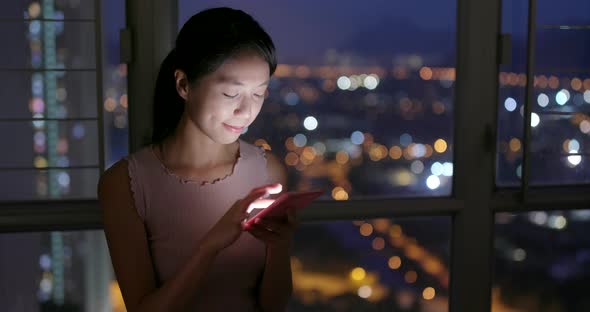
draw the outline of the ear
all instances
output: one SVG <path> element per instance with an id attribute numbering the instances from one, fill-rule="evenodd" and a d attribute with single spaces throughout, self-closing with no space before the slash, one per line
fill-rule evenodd
<path id="1" fill-rule="evenodd" d="M 178 69 L 174 71 L 176 86 L 177 93 L 185 100 L 188 100 L 189 84 L 186 74 L 181 70 Z"/>

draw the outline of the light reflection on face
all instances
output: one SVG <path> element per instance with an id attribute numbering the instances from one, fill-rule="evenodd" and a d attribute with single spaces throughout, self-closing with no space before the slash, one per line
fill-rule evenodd
<path id="1" fill-rule="evenodd" d="M 204 77 L 193 87 L 189 91 L 187 101 L 187 112 L 189 117 L 201 131 L 215 141 L 222 144 L 228 144 L 237 140 L 244 128 L 248 127 L 255 119 L 261 110 L 267 90 L 270 76 L 268 63 L 261 57 L 254 53 L 241 53 L 227 60 L 214 72 Z"/>

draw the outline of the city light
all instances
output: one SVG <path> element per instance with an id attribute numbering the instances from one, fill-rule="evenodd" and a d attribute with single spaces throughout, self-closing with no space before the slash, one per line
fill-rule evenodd
<path id="1" fill-rule="evenodd" d="M 570 92 L 565 89 L 561 89 L 556 95 L 556 100 L 557 104 L 561 105 L 565 105 L 566 103 L 570 98 Z"/>
<path id="2" fill-rule="evenodd" d="M 578 152 L 580 148 L 580 143 L 575 139 L 571 139 L 573 140 L 569 140 L 568 145 L 568 149 L 570 153 L 576 153 Z"/>
<path id="3" fill-rule="evenodd" d="M 567 225 L 567 220 L 564 216 L 558 215 L 553 215 L 551 216 L 550 216 L 547 223 L 549 227 L 555 229 L 559 230 L 563 230 Z"/>
<path id="4" fill-rule="evenodd" d="M 443 174 L 443 168 L 444 168 L 442 164 L 438 162 L 436 162 L 431 165 L 431 173 L 436 176 L 439 176 Z"/>
<path id="5" fill-rule="evenodd" d="M 447 142 L 443 139 L 439 139 L 435 141 L 434 146 L 435 151 L 439 153 L 444 153 L 447 149 Z"/>
<path id="6" fill-rule="evenodd" d="M 362 286 L 358 289 L 358 296 L 365 299 L 370 297 L 372 294 L 372 289 L 370 286 L 366 285 Z"/>
<path id="7" fill-rule="evenodd" d="M 530 124 L 531 122 L 531 127 L 537 127 L 539 125 L 540 121 L 540 117 L 535 113 L 531 113 L 531 119 Z"/>
<path id="8" fill-rule="evenodd" d="M 369 236 L 373 233 L 373 229 L 372 225 L 368 223 L 364 223 L 360 228 L 359 230 L 361 235 L 364 236 Z"/>
<path id="9" fill-rule="evenodd" d="M 443 175 L 447 177 L 449 177 L 453 176 L 453 163 L 449 162 L 445 162 L 443 165 Z"/>
<path id="10" fill-rule="evenodd" d="M 549 98 L 546 94 L 542 93 L 540 93 L 537 98 L 537 102 L 539 106 L 543 107 L 547 107 L 549 103 Z"/>
<path id="11" fill-rule="evenodd" d="M 400 144 L 405 147 L 406 147 L 412 143 L 412 136 L 409 134 L 405 133 L 400 136 Z"/>
<path id="12" fill-rule="evenodd" d="M 582 156 L 580 155 L 570 155 L 572 156 L 568 156 L 567 159 L 569 163 L 572 167 L 574 167 L 580 164 L 582 160 Z M 577 151 L 570 151 L 570 153 L 577 153 Z"/>
<path id="13" fill-rule="evenodd" d="M 510 112 L 512 112 L 516 109 L 517 105 L 517 103 L 515 99 L 511 97 L 509 97 L 505 100 L 504 105 L 506 110 Z"/>
<path id="14" fill-rule="evenodd" d="M 302 147 L 306 145 L 307 143 L 307 137 L 303 134 L 296 134 L 293 138 L 293 142 L 295 146 L 300 147 Z"/>
<path id="15" fill-rule="evenodd" d="M 411 171 L 416 174 L 421 174 L 424 170 L 424 165 L 422 161 L 418 160 L 414 161 L 413 161 L 410 168 L 411 168 Z"/>
<path id="16" fill-rule="evenodd" d="M 318 155 L 323 155 L 326 151 L 326 145 L 324 143 L 320 142 L 317 142 L 313 144 L 313 146 L 315 150 Z"/>
<path id="17" fill-rule="evenodd" d="M 437 176 L 433 175 L 432 175 L 428 177 L 426 183 L 429 189 L 433 190 L 437 189 L 440 185 L 440 180 Z"/>
<path id="18" fill-rule="evenodd" d="M 351 279 L 355 280 L 356 281 L 360 281 L 366 278 L 366 272 L 363 268 L 359 267 L 357 267 L 353 269 L 350 274 Z"/>
<path id="19" fill-rule="evenodd" d="M 531 212 L 529 216 L 530 221 L 535 224 L 540 226 L 544 225 L 547 221 L 548 220 L 548 216 L 546 212 L 541 211 L 539 212 Z"/>
<path id="20" fill-rule="evenodd" d="M 512 256 L 514 261 L 520 262 L 525 260 L 526 258 L 526 254 L 525 250 L 521 249 L 522 248 L 518 248 L 516 249 L 515 249 Z"/>
<path id="21" fill-rule="evenodd" d="M 423 294 L 422 294 L 424 299 L 426 300 L 430 300 L 434 299 L 436 293 L 434 288 L 432 287 L 428 287 L 423 290 Z"/>
<path id="22" fill-rule="evenodd" d="M 403 153 L 401 148 L 398 146 L 392 146 L 389 151 L 389 155 L 392 159 L 397 160 L 401 158 Z"/>
<path id="23" fill-rule="evenodd" d="M 309 116 L 305 118 L 303 123 L 305 128 L 310 131 L 316 130 L 318 126 L 318 122 L 316 118 L 312 116 Z"/>
<path id="24" fill-rule="evenodd" d="M 366 88 L 370 90 L 372 90 L 376 89 L 379 83 L 379 78 L 375 74 L 371 74 L 364 79 L 363 83 Z"/>
<path id="25" fill-rule="evenodd" d="M 286 94 L 284 99 L 286 104 L 290 106 L 294 106 L 298 104 L 299 100 L 299 96 L 294 92 L 290 92 Z"/>
<path id="26" fill-rule="evenodd" d="M 358 131 L 354 131 L 351 135 L 351 142 L 354 144 L 359 145 L 363 143 L 365 139 L 364 135 L 362 132 Z"/>
<path id="27" fill-rule="evenodd" d="M 401 267 L 402 263 L 401 258 L 398 256 L 393 256 L 389 258 L 388 263 L 389 268 L 390 268 L 393 270 L 399 269 Z"/>
<path id="28" fill-rule="evenodd" d="M 337 83 L 338 88 L 342 90 L 348 90 L 351 86 L 352 85 L 351 81 L 348 77 L 344 76 L 340 76 L 342 77 L 338 78 Z"/>

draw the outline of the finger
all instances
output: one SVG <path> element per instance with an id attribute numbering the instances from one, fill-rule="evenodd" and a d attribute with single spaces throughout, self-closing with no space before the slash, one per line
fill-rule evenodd
<path id="1" fill-rule="evenodd" d="M 278 236 L 275 234 L 257 226 L 253 226 L 247 231 L 251 234 L 256 238 L 266 243 L 274 243 L 278 241 Z"/>
<path id="2" fill-rule="evenodd" d="M 287 226 L 283 223 L 268 221 L 260 219 L 256 219 L 254 223 L 254 225 L 260 228 L 264 229 L 277 235 L 280 236 L 289 231 L 289 226 Z"/>
<path id="3" fill-rule="evenodd" d="M 281 192 L 282 192 L 283 188 L 282 184 L 278 183 L 274 183 L 276 184 L 272 184 L 268 189 L 268 192 L 271 194 L 277 194 Z"/>
<path id="4" fill-rule="evenodd" d="M 274 184 L 269 184 L 258 187 L 253 189 L 252 192 L 258 191 L 261 190 L 265 190 L 263 191 L 270 193 L 268 194 L 273 194 L 280 193 L 282 190 L 282 185 L 279 183 L 272 183 Z"/>
<path id="5" fill-rule="evenodd" d="M 248 213 L 249 212 L 253 209 L 264 209 L 271 205 L 275 200 L 271 199 L 258 199 L 251 203 L 248 209 Z"/>
<path id="6" fill-rule="evenodd" d="M 253 191 L 240 201 L 240 205 L 238 205 L 243 212 L 246 212 L 252 203 L 260 198 L 266 194 L 266 193 L 265 189 L 258 189 Z"/>

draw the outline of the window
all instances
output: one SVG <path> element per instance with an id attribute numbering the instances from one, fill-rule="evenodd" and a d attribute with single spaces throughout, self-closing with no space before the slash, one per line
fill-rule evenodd
<path id="1" fill-rule="evenodd" d="M 470 1 L 393 3 L 381 0 L 370 4 L 332 1 L 313 2 L 157 1 L 147 5 L 141 0 L 111 1 L 17 1 L 2 5 L 0 39 L 14 41 L 0 61 L 0 100 L 0 133 L 12 133 L 0 137 L 14 152 L 0 154 L 0 231 L 23 231 L 46 226 L 63 231 L 0 235 L 1 241 L 56 240 L 22 261 L 41 269 L 41 256 L 62 241 L 66 245 L 89 232 L 67 232 L 64 228 L 97 228 L 99 219 L 92 209 L 63 212 L 60 207 L 96 207 L 94 188 L 99 172 L 127 153 L 126 142 L 136 148 L 149 132 L 150 109 L 139 105 L 150 101 L 144 90 L 152 85 L 161 57 L 168 52 L 176 27 L 194 13 L 206 7 L 229 5 L 252 13 L 276 40 L 280 64 L 267 103 L 257 123 L 243 135 L 249 141 L 270 149 L 289 164 L 289 179 L 295 189 L 328 188 L 327 197 L 302 213 L 303 223 L 297 237 L 292 261 L 297 289 L 290 307 L 293 311 L 316 309 L 354 310 L 359 307 L 414 309 L 421 311 L 508 311 L 538 311 L 521 305 L 521 298 L 547 298 L 544 307 L 588 310 L 582 300 L 567 300 L 579 290 L 573 280 L 532 274 L 557 271 L 560 277 L 562 259 L 581 259 L 573 268 L 585 264 L 585 213 L 589 202 L 587 155 L 587 80 L 588 56 L 586 0 L 559 2 L 536 0 L 536 41 L 532 74 L 527 77 L 527 1 L 484 1 L 475 6 Z M 449 274 L 448 289 L 420 266 L 429 257 L 407 258 L 404 249 L 394 247 L 379 226 L 402 227 L 401 233 L 413 237 Z M 131 33 L 133 62 L 129 65 L 129 98 L 125 97 L 127 68 L 118 61 L 118 32 L 123 20 L 124 4 Z M 341 296 L 326 297 L 324 292 L 306 288 L 304 280 L 310 276 L 337 277 L 353 286 Z M 43 62 L 47 45 L 30 44 L 29 31 L 54 32 L 55 49 L 55 64 Z M 497 68 L 498 32 L 512 34 L 512 62 Z M 526 98 L 526 77 L 533 78 L 530 111 L 539 117 L 519 112 Z M 530 259 L 544 247 L 540 243 L 554 244 L 559 253 L 542 259 Z M 35 143 L 44 137 L 46 165 L 35 153 Z M 405 268 L 416 271 L 416 283 L 405 282 Z M 42 101 L 31 101 L 38 89 L 38 76 L 43 83 Z M 533 282 L 564 293 L 545 295 Z M 330 247 L 331 253 L 319 254 L 307 244 Z M 401 269 L 391 270 L 388 259 L 398 255 Z M 390 290 L 388 298 L 372 303 L 383 287 Z M 58 140 L 68 134 L 67 162 L 60 153 L 66 145 Z M 81 300 L 65 290 L 64 301 L 80 304 Z M 523 116 L 538 124 L 525 132 Z M 99 289 L 114 287 L 107 273 Z M 526 295 L 505 285 L 520 282 Z M 32 122 L 40 121 L 45 127 L 38 136 Z M 32 120 L 41 107 L 47 120 Z M 363 282 L 378 280 L 378 284 L 354 284 L 353 276 Z M 41 286 L 25 281 L 33 294 Z M 78 134 L 83 127 L 85 138 L 77 139 L 71 135 Z M 369 236 L 362 236 L 361 228 L 373 230 Z M 40 211 L 62 211 L 38 217 Z M 34 214 L 28 208 L 41 202 Z M 45 91 L 55 83 L 54 95 Z M 38 270 L 31 279 L 43 278 Z M 69 179 L 69 189 L 61 184 Z"/>
<path id="2" fill-rule="evenodd" d="M 37 232 L 0 234 L 0 252 L 3 256 L 0 260 L 0 270 L 2 277 L 0 281 L 0 302 L 4 310 L 9 311 L 105 311 L 123 311 L 122 299 L 118 284 L 114 281 L 111 263 L 103 231 L 99 230 L 72 232 Z"/>
<path id="3" fill-rule="evenodd" d="M 590 8 L 587 2 L 570 0 L 558 4 L 551 1 L 540 0 L 533 3 L 532 10 L 526 2 L 504 1 L 502 32 L 511 34 L 513 63 L 503 65 L 499 76 L 497 185 L 501 187 L 517 187 L 525 190 L 523 206 L 510 208 L 501 207 L 495 216 L 494 259 L 494 274 L 492 294 L 492 311 L 584 311 L 590 306 L 580 293 L 584 292 L 590 276 L 586 270 L 588 243 L 589 210 L 564 210 L 575 206 L 568 202 L 573 197 L 588 193 L 590 170 L 588 166 L 588 150 L 590 128 L 589 111 L 590 79 L 587 56 L 590 50 L 587 40 L 590 20 L 583 12 Z M 530 90 L 530 129 L 524 129 L 525 104 L 527 97 L 527 62 L 531 63 L 532 84 Z M 549 210 L 534 210 L 522 207 L 535 200 L 533 193 L 545 198 L 537 201 Z M 587 208 L 588 199 L 582 199 L 574 208 Z M 528 163 L 529 175 L 523 173 L 524 157 Z M 527 39 L 537 42 L 528 53 Z M 528 28 L 527 18 L 532 20 L 534 27 Z M 567 193 L 554 193 L 561 189 Z M 557 201 L 554 206 L 548 201 Z M 527 139 L 526 130 L 531 133 Z"/>
<path id="4" fill-rule="evenodd" d="M 0 40 L 13 43 L 5 46 L 0 63 L 0 96 L 4 103 L 0 108 L 0 141 L 8 145 L 9 153 L 1 153 L 0 162 L 1 200 L 69 199 L 87 199 L 96 197 L 96 185 L 100 170 L 126 153 L 127 120 L 126 65 L 119 65 L 118 32 L 124 22 L 123 5 L 108 0 L 96 13 L 96 3 L 91 0 L 74 2 L 45 0 L 41 1 L 19 1 L 3 4 L 3 12 L 0 18 Z M 105 23 L 101 31 L 96 30 L 100 23 L 96 17 L 102 14 L 109 18 L 109 23 Z"/>
<path id="5" fill-rule="evenodd" d="M 586 184 L 590 182 L 590 168 L 588 164 L 588 154 L 590 143 L 590 74 L 587 69 L 589 64 L 587 56 L 590 51 L 588 43 L 588 18 L 582 12 L 590 8 L 586 2 L 569 0 L 559 4 L 548 1 L 539 1 L 536 13 L 536 44 L 534 48 L 533 77 L 534 88 L 532 92 L 531 105 L 530 177 L 530 185 L 557 185 Z M 524 128 L 523 127 L 524 105 L 526 93 L 527 36 L 527 25 L 528 7 L 525 1 L 504 1 L 502 32 L 512 34 L 512 63 L 501 66 L 498 113 L 498 132 L 497 182 L 499 186 L 519 186 L 522 173 Z"/>
<path id="6" fill-rule="evenodd" d="M 101 170 L 127 154 L 127 68 L 119 61 L 119 30 L 124 27 L 124 2 L 111 0 L 55 1 L 51 0 L 31 1 L 18 0 L 2 3 L 0 11 L 0 40 L 3 44 L 0 60 L 0 141 L 3 147 L 0 157 L 0 213 L 2 217 L 0 232 L 29 229 L 32 223 L 38 227 L 64 227 L 68 219 L 84 220 L 89 212 L 88 205 L 49 220 L 39 215 L 63 210 L 69 204 L 96 198 L 96 184 Z M 47 311 L 51 310 L 98 311 L 124 311 L 121 296 L 114 278 L 103 232 L 99 230 L 7 233 L 0 234 L 0 306 L 9 311 Z M 28 219 L 28 226 L 13 225 L 11 217 L 19 214 Z M 31 208 L 41 208 L 31 214 Z M 22 208 L 23 212 L 12 213 Z"/>

